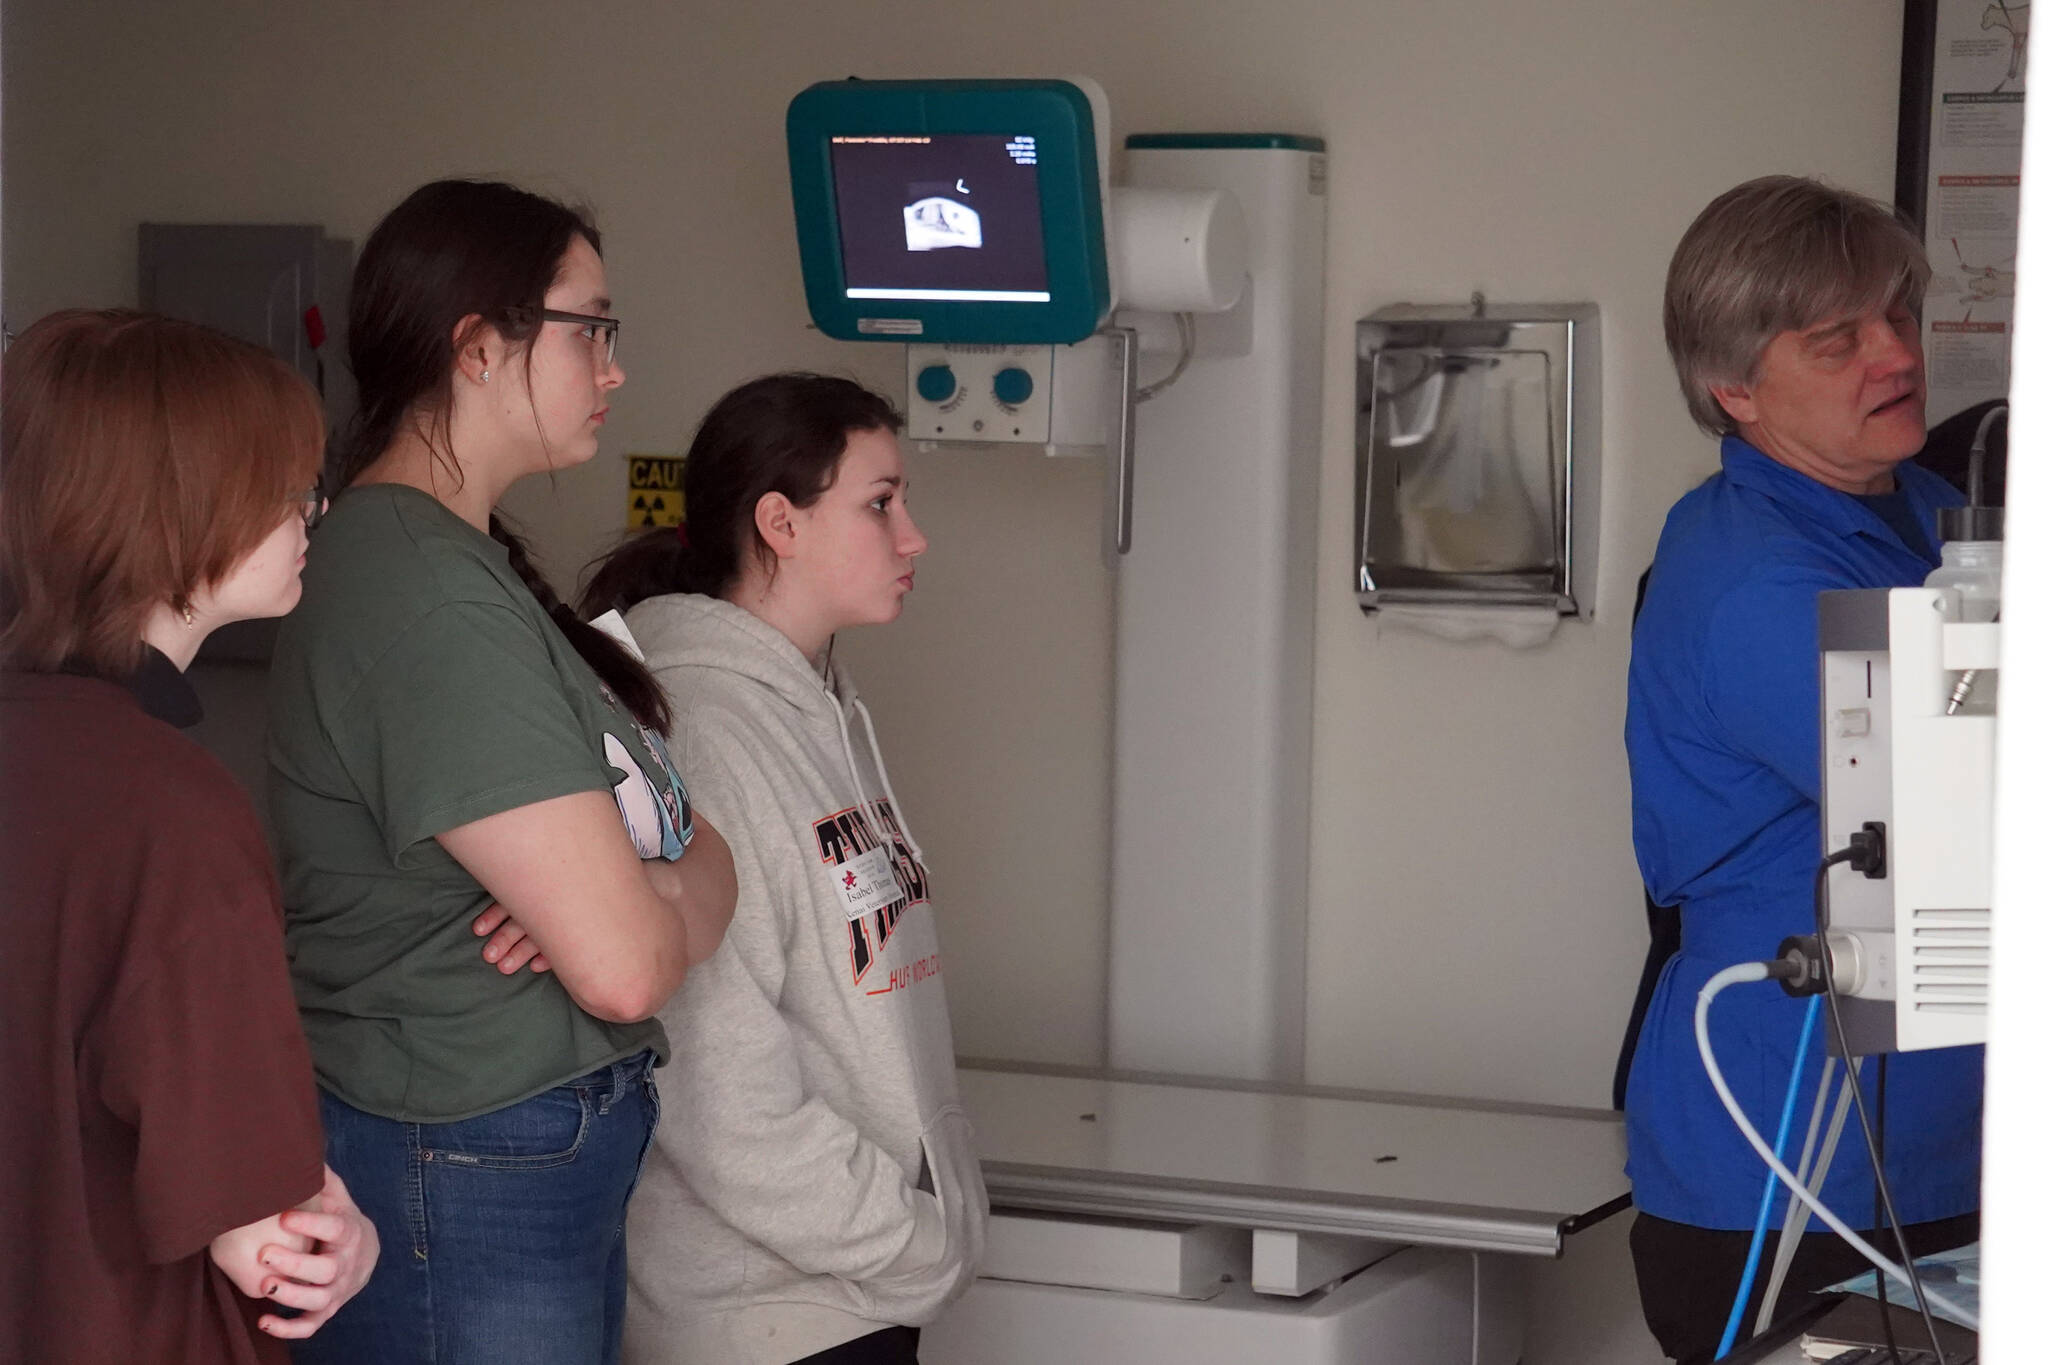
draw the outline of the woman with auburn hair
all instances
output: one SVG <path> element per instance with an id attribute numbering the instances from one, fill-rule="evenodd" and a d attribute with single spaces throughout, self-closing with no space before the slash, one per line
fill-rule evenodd
<path id="1" fill-rule="evenodd" d="M 719 942 L 735 901 L 732 860 L 717 832 L 693 814 L 661 739 L 669 719 L 654 681 L 631 653 L 560 605 L 494 509 L 513 482 L 592 459 L 620 371 L 598 232 L 581 213 L 506 184 L 442 180 L 417 189 L 370 233 L 352 282 L 348 348 L 361 408 L 340 446 L 342 492 L 310 558 L 304 606 L 281 634 L 272 676 L 269 753 L 293 972 L 319 1081 L 330 1156 L 396 1253 L 300 1361 L 596 1363 L 616 1358 L 626 1289 L 625 1209 L 658 1113 L 650 1072 L 669 1047 L 655 1011 Z"/>
<path id="2" fill-rule="evenodd" d="M 0 859 L 7 872 L 0 937 L 8 946 L 8 989 L 0 995 L 0 1072 L 9 1077 L 9 1104 L 0 1107 L 0 1202 L 19 1253 L 0 1270 L 0 1359 L 283 1360 L 281 1339 L 309 1336 L 367 1280 L 378 1237 L 323 1158 L 312 1072 L 285 969 L 276 881 L 256 814 L 228 771 L 174 728 L 196 722 L 200 707 L 183 674 L 208 632 L 231 621 L 283 615 L 296 603 L 307 524 L 317 517 L 322 418 L 312 390 L 267 352 L 192 324 L 130 312 L 56 313 L 26 330 L 0 364 Z M 300 1311 L 257 1315 L 254 1298 Z"/>

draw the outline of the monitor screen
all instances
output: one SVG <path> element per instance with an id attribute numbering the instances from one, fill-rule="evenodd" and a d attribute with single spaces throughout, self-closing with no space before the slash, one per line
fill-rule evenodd
<path id="1" fill-rule="evenodd" d="M 1111 299 L 1102 201 L 1101 146 L 1091 94 L 1072 82 L 1052 80 L 851 80 L 813 84 L 792 99 L 786 119 L 793 207 L 807 308 L 825 335 L 848 340 L 909 340 L 965 344 L 1067 344 L 1091 336 L 1109 315 Z"/>
<path id="2" fill-rule="evenodd" d="M 847 299 L 1050 303 L 1038 178 L 1036 137 L 1021 134 L 843 135 L 831 138 L 831 162 Z"/>

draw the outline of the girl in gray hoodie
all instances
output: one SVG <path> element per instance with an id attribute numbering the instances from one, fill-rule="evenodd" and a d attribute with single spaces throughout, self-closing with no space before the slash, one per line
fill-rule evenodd
<path id="1" fill-rule="evenodd" d="M 830 647 L 838 629 L 895 620 L 926 545 L 906 507 L 899 417 L 884 399 L 843 378 L 782 373 L 750 382 L 723 397 L 704 418 L 685 461 L 685 527 L 640 535 L 606 558 L 584 594 L 584 616 L 621 609 L 677 717 L 669 748 L 692 779 L 693 804 L 727 835 L 739 877 L 739 903 L 723 947 L 692 975 L 662 1013 L 675 1053 L 656 1078 L 664 1114 L 629 1214 L 630 1282 L 625 1358 L 636 1365 L 914 1362 L 918 1328 L 969 1285 L 983 1243 L 987 1205 L 968 1121 L 959 1104 L 935 920 L 923 858 L 887 779 L 872 720 Z"/>

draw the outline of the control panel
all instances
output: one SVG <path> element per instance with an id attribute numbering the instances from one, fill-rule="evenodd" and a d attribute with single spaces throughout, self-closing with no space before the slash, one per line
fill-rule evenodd
<path id="1" fill-rule="evenodd" d="M 1053 441 L 1053 371 L 1058 351 L 1068 348 L 963 344 L 913 344 L 908 346 L 909 409 L 905 436 L 914 440 L 948 442 L 995 442 L 1043 445 Z"/>

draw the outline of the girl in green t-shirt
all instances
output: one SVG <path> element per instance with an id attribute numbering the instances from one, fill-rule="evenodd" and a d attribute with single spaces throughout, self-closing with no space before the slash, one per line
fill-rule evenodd
<path id="1" fill-rule="evenodd" d="M 281 634 L 272 673 L 270 763 L 295 986 L 319 1081 L 329 1153 L 389 1249 L 373 1280 L 301 1357 L 302 1361 L 616 1360 L 625 1292 L 623 1214 L 658 1112 L 649 1074 L 668 1048 L 656 1011 L 719 942 L 735 902 L 732 861 L 723 839 L 690 808 L 661 740 L 670 719 L 659 689 L 628 648 L 574 618 L 552 595 L 493 509 L 517 479 L 589 461 L 621 373 L 597 229 L 579 212 L 505 184 L 442 180 L 415 191 L 370 234 L 352 284 L 348 341 L 360 409 L 337 445 L 343 491 L 309 551 L 302 612 Z"/>

